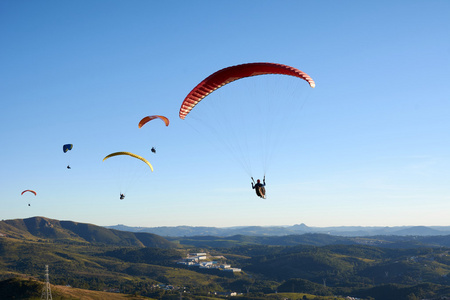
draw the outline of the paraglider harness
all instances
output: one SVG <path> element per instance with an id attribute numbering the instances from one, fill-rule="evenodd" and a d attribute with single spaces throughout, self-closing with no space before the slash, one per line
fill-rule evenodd
<path id="1" fill-rule="evenodd" d="M 152 146 L 151 151 L 152 153 L 156 153 L 156 149 L 153 147 Z"/>
<path id="2" fill-rule="evenodd" d="M 120 194 L 120 200 L 122 200 L 126 197 L 125 196 L 124 194 Z"/>
<path id="3" fill-rule="evenodd" d="M 255 183 L 255 181 L 252 176 L 251 178 L 252 180 L 252 188 L 255 189 L 256 194 L 261 198 L 265 199 L 266 198 L 265 193 L 265 176 L 264 174 L 263 183 L 257 182 L 259 183 Z"/>

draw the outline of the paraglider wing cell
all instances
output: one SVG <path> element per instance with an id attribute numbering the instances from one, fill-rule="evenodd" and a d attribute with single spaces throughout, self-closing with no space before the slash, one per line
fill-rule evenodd
<path id="1" fill-rule="evenodd" d="M 248 77 L 260 75 L 273 74 L 287 75 L 297 77 L 303 79 L 308 82 L 311 87 L 315 88 L 315 83 L 311 77 L 305 73 L 295 68 L 285 65 L 274 63 L 266 63 L 262 62 L 260 63 L 250 63 L 233 66 L 222 69 L 212 74 L 201 82 L 187 95 L 182 104 L 179 112 L 179 116 L 181 119 L 185 119 L 186 115 L 204 98 L 214 91 L 223 86 L 236 80 Z"/>
<path id="2" fill-rule="evenodd" d="M 106 156 L 103 160 L 104 161 L 109 158 L 112 157 L 120 155 L 127 155 L 138 159 L 142 161 L 147 164 L 150 168 L 153 173 L 153 168 L 151 164 L 144 158 L 138 155 L 128 152 L 114 152 L 116 153 L 112 153 Z"/>
<path id="3" fill-rule="evenodd" d="M 169 126 L 169 122 L 170 123 L 168 118 L 160 115 L 152 115 L 154 116 L 149 116 L 145 117 L 139 122 L 138 127 L 141 128 L 143 126 L 148 122 L 155 119 L 160 119 L 164 122 L 166 126 Z"/>

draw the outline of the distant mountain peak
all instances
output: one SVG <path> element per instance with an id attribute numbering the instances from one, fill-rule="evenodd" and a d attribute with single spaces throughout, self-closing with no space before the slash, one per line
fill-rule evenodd
<path id="1" fill-rule="evenodd" d="M 306 230 L 310 230 L 310 226 L 309 228 L 306 224 L 302 223 L 300 224 L 296 224 L 291 227 L 295 230 L 300 230 L 304 231 Z"/>

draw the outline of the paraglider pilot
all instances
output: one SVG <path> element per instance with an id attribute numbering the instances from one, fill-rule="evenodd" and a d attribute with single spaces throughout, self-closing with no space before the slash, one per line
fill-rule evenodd
<path id="1" fill-rule="evenodd" d="M 152 153 L 156 153 L 156 149 L 153 147 L 152 146 L 151 151 Z"/>
<path id="2" fill-rule="evenodd" d="M 265 181 L 265 177 L 264 175 L 263 182 L 263 183 L 258 179 L 256 184 L 254 184 L 254 180 L 253 177 L 251 178 L 253 182 L 250 184 L 252 184 L 252 188 L 256 190 L 255 191 L 257 195 L 258 196 L 264 199 L 266 198 L 265 195 L 265 185 L 266 185 Z"/>
<path id="3" fill-rule="evenodd" d="M 67 165 L 67 169 L 71 169 L 70 165 Z"/>
<path id="4" fill-rule="evenodd" d="M 125 195 L 121 193 L 120 196 L 120 200 L 123 200 L 125 197 Z"/>

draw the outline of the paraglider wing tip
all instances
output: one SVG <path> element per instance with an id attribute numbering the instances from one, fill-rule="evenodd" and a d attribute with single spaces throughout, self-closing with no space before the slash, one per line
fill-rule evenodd
<path id="1" fill-rule="evenodd" d="M 313 88 L 315 88 L 315 83 L 314 82 L 309 85 Z"/>

